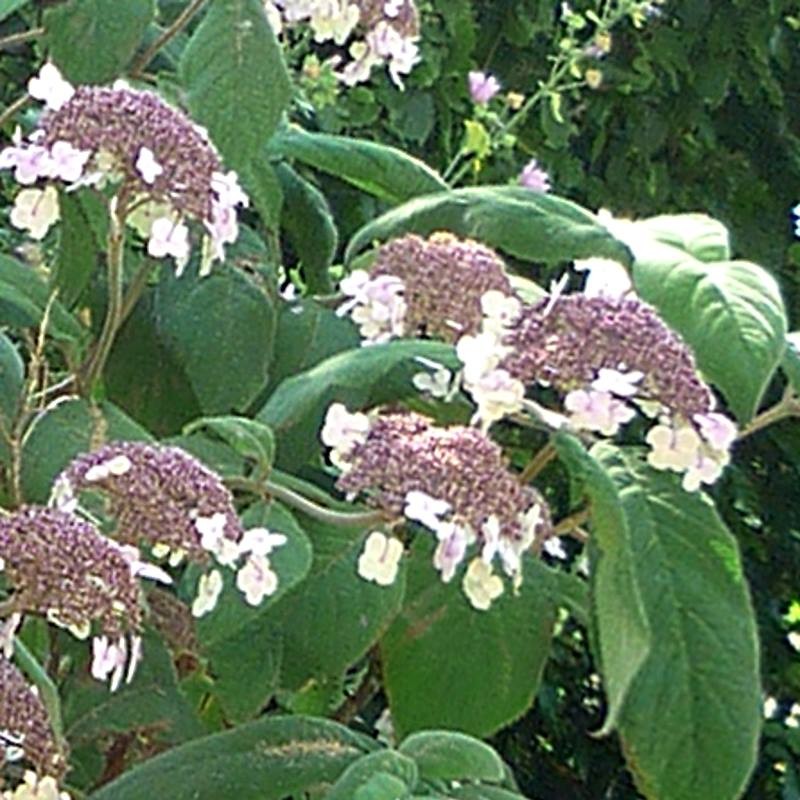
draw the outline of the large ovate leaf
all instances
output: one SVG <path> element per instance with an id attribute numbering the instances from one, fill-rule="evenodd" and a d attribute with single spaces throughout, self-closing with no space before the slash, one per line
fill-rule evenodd
<path id="1" fill-rule="evenodd" d="M 469 781 L 483 781 L 491 783 L 501 783 L 505 776 L 505 767 L 501 758 L 490 746 L 470 736 L 454 731 L 422 731 L 405 738 L 397 751 L 413 759 L 419 767 L 421 777 L 430 780 Z"/>
<path id="2" fill-rule="evenodd" d="M 699 368 L 710 381 L 719 387 L 740 422 L 747 422 L 756 411 L 765 390 L 784 353 L 787 322 L 782 299 L 776 281 L 759 266 L 744 261 L 702 262 L 678 248 L 654 242 L 635 245 L 634 285 L 643 299 L 655 306 L 665 321 L 683 337 L 694 351 Z"/>
<path id="3" fill-rule="evenodd" d="M 661 215 L 637 221 L 635 225 L 637 231 L 643 231 L 649 237 L 655 240 L 681 249 L 701 261 L 708 262 L 722 261 L 730 259 L 730 239 L 727 228 L 719 221 L 705 214 L 692 213 Z"/>
<path id="4" fill-rule="evenodd" d="M 81 325 L 64 307 L 58 299 L 53 299 L 52 292 L 41 277 L 28 266 L 7 255 L 0 255 L 0 322 L 16 327 L 32 327 L 40 324 L 47 309 L 47 333 L 55 339 L 66 342 L 75 342 L 83 338 L 84 331 Z"/>
<path id="5" fill-rule="evenodd" d="M 282 645 L 281 688 L 297 689 L 310 680 L 337 677 L 366 653 L 385 631 L 400 608 L 405 588 L 405 570 L 403 564 L 392 586 L 381 586 L 359 577 L 357 563 L 367 532 L 363 526 L 353 527 L 335 526 L 312 520 L 305 516 L 297 516 L 312 543 L 314 556 L 310 573 L 303 583 L 283 599 L 267 629 L 270 636 L 278 635 Z"/>
<path id="6" fill-rule="evenodd" d="M 272 622 L 280 610 L 274 608 L 281 598 L 307 575 L 313 559 L 309 539 L 291 514 L 280 505 L 259 503 L 249 508 L 242 518 L 245 528 L 265 526 L 272 532 L 285 534 L 287 542 L 270 553 L 270 563 L 278 578 L 278 590 L 255 608 L 247 604 L 230 571 L 225 570 L 225 587 L 213 612 L 197 621 L 198 638 L 210 662 L 210 671 L 214 678 L 213 691 L 230 719 L 241 720 L 254 715 L 263 707 L 277 687 L 283 646 L 281 639 L 274 631 Z"/>
<path id="7" fill-rule="evenodd" d="M 16 419 L 21 407 L 25 380 L 25 367 L 16 345 L 4 334 L 0 333 L 0 460 L 5 464 L 9 463 L 11 456 L 11 449 L 10 442 L 15 426 Z"/>
<path id="8" fill-rule="evenodd" d="M 246 172 L 256 155 L 272 134 L 289 100 L 290 85 L 281 50 L 267 19 L 261 0 L 214 0 L 183 53 L 180 65 L 181 78 L 188 94 L 188 105 L 195 119 L 206 127 L 228 166 Z"/>
<path id="9" fill-rule="evenodd" d="M 795 393 L 800 394 L 800 332 L 792 332 L 787 335 L 787 346 L 781 364 L 781 366 L 789 381 Z"/>
<path id="10" fill-rule="evenodd" d="M 338 244 L 338 233 L 329 204 L 324 194 L 315 186 L 286 164 L 279 164 L 275 171 L 281 187 L 284 201 L 282 209 L 281 222 L 298 260 L 304 282 L 311 293 L 328 293 L 332 291 L 332 284 L 329 272 Z"/>
<path id="11" fill-rule="evenodd" d="M 549 653 L 555 610 L 549 595 L 546 572 L 534 561 L 526 562 L 525 579 L 517 597 L 507 584 L 504 594 L 486 612 L 472 608 L 457 578 L 445 585 L 431 563 L 433 543 L 419 538 L 415 543 L 410 557 L 407 595 L 403 608 L 380 644 L 384 678 L 395 728 L 400 735 L 429 728 L 451 728 L 477 736 L 487 736 L 523 714 L 534 700 Z"/>
<path id="12" fill-rule="evenodd" d="M 618 724 L 625 756 L 641 791 L 651 800 L 733 800 L 740 797 L 755 764 L 762 717 L 758 649 L 755 621 L 735 539 L 726 528 L 707 496 L 683 491 L 676 476 L 652 470 L 635 454 L 602 442 L 591 451 L 619 493 L 621 511 L 630 526 L 636 580 L 651 629 L 651 649 L 628 690 Z"/>
<path id="13" fill-rule="evenodd" d="M 29 0 L 0 0 L 0 21 L 5 19 L 31 1 Z"/>
<path id="14" fill-rule="evenodd" d="M 49 496 L 52 482 L 61 470 L 77 455 L 97 448 L 106 442 L 117 440 L 146 441 L 151 439 L 150 434 L 111 403 L 105 402 L 94 405 L 83 399 L 71 399 L 55 405 L 37 418 L 26 437 L 22 451 L 21 484 L 26 502 L 45 503 Z"/>
<path id="15" fill-rule="evenodd" d="M 67 0 L 47 9 L 43 19 L 46 40 L 51 58 L 70 82 L 77 84 L 91 84 L 108 83 L 121 74 L 130 62 L 155 14 L 155 0 Z"/>
<path id="16" fill-rule="evenodd" d="M 91 795 L 91 800 L 139 800 L 143 798 L 167 796 L 174 800 L 186 800 L 234 798 L 238 800 L 279 800 L 313 786 L 335 781 L 347 766 L 374 747 L 369 739 L 331 721 L 296 716 L 292 717 L 267 717 L 232 730 L 198 739 L 168 751 L 132 769 Z"/>
<path id="17" fill-rule="evenodd" d="M 276 435 L 278 447 L 277 460 L 281 468 L 289 469 L 303 464 L 319 446 L 318 437 L 323 418 L 331 402 L 343 402 L 351 410 L 401 399 L 416 392 L 411 380 L 414 374 L 424 369 L 415 359 L 422 356 L 454 369 L 459 365 L 452 347 L 436 341 L 398 340 L 392 342 L 342 352 L 323 361 L 308 371 L 287 379 L 278 387 L 258 414 L 258 418 L 271 426 Z"/>
<path id="18" fill-rule="evenodd" d="M 438 230 L 448 230 L 465 237 L 471 237 L 520 259 L 536 262 L 554 263 L 593 256 L 602 256 L 629 263 L 630 259 L 627 249 L 599 224 L 594 215 L 569 200 L 515 186 L 481 186 L 436 193 L 412 200 L 384 214 L 361 228 L 350 241 L 345 256 L 347 262 L 375 240 L 384 240 L 410 232 L 426 235 Z"/>
<path id="19" fill-rule="evenodd" d="M 418 778 L 418 769 L 414 761 L 398 752 L 387 750 L 367 754 L 349 766 L 325 795 L 325 800 L 402 800 L 410 795 L 410 790 L 414 788 Z"/>
<path id="20" fill-rule="evenodd" d="M 584 449 L 575 437 L 561 434 L 556 438 L 556 447 L 572 478 L 582 484 L 591 504 L 592 539 L 597 554 L 591 578 L 591 596 L 599 646 L 599 657 L 608 703 L 608 712 L 601 732 L 607 733 L 614 728 L 632 682 L 648 655 L 650 648 L 650 630 L 634 565 L 633 532 L 621 508 L 618 489 L 603 469 Z"/>
<path id="21" fill-rule="evenodd" d="M 350 183 L 362 190 L 392 204 L 398 204 L 417 196 L 447 190 L 447 185 L 441 176 L 421 161 L 396 148 L 368 140 L 351 137 L 309 132 L 294 124 L 277 132 L 270 144 L 270 150 L 285 157 L 292 158 Z"/>
<path id="22" fill-rule="evenodd" d="M 274 436 L 269 428 L 259 421 L 240 416 L 226 415 L 213 417 L 203 417 L 193 421 L 184 430 L 185 435 L 200 430 L 206 430 L 213 433 L 227 444 L 237 454 L 254 462 L 262 474 L 268 474 L 273 460 L 275 447 Z"/>

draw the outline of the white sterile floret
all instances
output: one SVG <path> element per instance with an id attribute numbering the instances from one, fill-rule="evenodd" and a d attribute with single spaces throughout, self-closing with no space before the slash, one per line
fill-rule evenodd
<path id="1" fill-rule="evenodd" d="M 249 206 L 249 198 L 240 185 L 238 181 L 238 177 L 235 171 L 230 171 L 226 173 L 216 171 L 212 173 L 211 187 L 217 196 L 219 204 L 224 207 L 231 208 L 238 206 L 245 208 Z"/>
<path id="2" fill-rule="evenodd" d="M 101 681 L 105 681 L 110 678 L 110 691 L 115 692 L 121 684 L 124 677 L 126 683 L 130 683 L 134 676 L 137 665 L 141 658 L 141 637 L 131 636 L 130 650 L 125 637 L 120 637 L 114 641 L 110 640 L 105 636 L 95 636 L 92 641 L 92 656 L 91 673 L 94 678 Z"/>
<path id="3" fill-rule="evenodd" d="M 450 512 L 451 506 L 446 500 L 434 498 L 424 492 L 417 490 L 407 492 L 405 499 L 404 516 L 408 519 L 419 522 L 433 531 L 438 530 L 441 524 L 441 518 Z"/>
<path id="4" fill-rule="evenodd" d="M 443 582 L 448 583 L 454 577 L 456 569 L 463 559 L 466 553 L 467 546 L 475 540 L 474 532 L 468 527 L 459 525 L 453 522 L 445 522 L 438 526 L 436 533 L 439 543 L 434 553 L 433 562 L 435 568 L 441 572 L 441 578 Z"/>
<path id="5" fill-rule="evenodd" d="M 84 479 L 88 482 L 94 482 L 104 480 L 110 476 L 119 477 L 127 473 L 131 469 L 132 464 L 129 458 L 125 454 L 120 454 L 105 462 L 93 466 L 88 469 L 84 475 Z"/>
<path id="6" fill-rule="evenodd" d="M 456 353 L 459 359 L 464 365 L 464 377 L 467 384 L 477 382 L 483 376 L 497 367 L 507 350 L 501 343 L 495 334 L 488 332 L 484 332 L 474 335 L 466 335 L 461 337 L 456 344 Z"/>
<path id="7" fill-rule="evenodd" d="M 91 155 L 90 151 L 77 149 L 67 141 L 59 140 L 52 145 L 47 164 L 47 177 L 56 178 L 71 183 L 79 180 L 83 174 L 83 170 Z"/>
<path id="8" fill-rule="evenodd" d="M 702 437 L 714 450 L 727 451 L 736 439 L 738 433 L 735 424 L 725 415 L 714 412 L 703 414 L 694 414 L 693 419 L 698 426 Z"/>
<path id="9" fill-rule="evenodd" d="M 135 165 L 136 170 L 138 171 L 145 183 L 151 184 L 163 173 L 164 168 L 156 159 L 153 152 L 150 148 L 142 146 L 140 149 Z"/>
<path id="10" fill-rule="evenodd" d="M 648 464 L 657 469 L 667 469 L 681 472 L 692 466 L 697 460 L 702 443 L 699 434 L 690 426 L 683 426 L 676 428 L 663 424 L 658 424 L 647 432 L 646 441 L 652 449 L 647 458 Z"/>
<path id="11" fill-rule="evenodd" d="M 337 45 L 343 45 L 350 36 L 359 20 L 360 14 L 359 7 L 345 0 L 320 0 L 315 6 L 310 21 L 316 43 L 323 43 L 332 39 Z"/>
<path id="12" fill-rule="evenodd" d="M 274 533 L 263 527 L 257 527 L 245 531 L 239 544 L 239 552 L 243 554 L 250 552 L 258 556 L 268 556 L 273 550 L 286 544 L 288 540 L 285 534 L 278 533 Z"/>
<path id="13" fill-rule="evenodd" d="M 357 570 L 360 577 L 368 581 L 374 582 L 381 586 L 388 586 L 394 583 L 399 569 L 399 563 L 404 551 L 403 543 L 399 539 L 392 537 L 388 537 L 380 531 L 373 531 L 365 541 L 364 548 L 358 560 Z"/>
<path id="14" fill-rule="evenodd" d="M 219 570 L 214 570 L 201 576 L 198 583 L 197 593 L 192 605 L 191 611 L 193 616 L 199 618 L 212 611 L 216 606 L 223 587 L 223 580 L 222 575 Z"/>
<path id="15" fill-rule="evenodd" d="M 189 243 L 189 230 L 186 225 L 168 217 L 159 217 L 153 221 L 150 230 L 150 235 L 147 248 L 148 254 L 156 258 L 173 257 L 180 266 L 188 260 L 190 250 Z"/>
<path id="16" fill-rule="evenodd" d="M 23 782 L 17 785 L 14 790 L 7 790 L 2 793 L 3 800 L 70 800 L 70 795 L 65 791 L 59 791 L 56 779 L 52 776 L 39 777 L 33 770 L 25 770 Z"/>
<path id="17" fill-rule="evenodd" d="M 697 491 L 703 483 L 712 484 L 720 477 L 729 460 L 728 453 L 719 451 L 704 452 L 700 449 L 694 462 L 687 468 L 682 481 L 683 488 L 689 492 Z"/>
<path id="18" fill-rule="evenodd" d="M 542 546 L 542 551 L 552 557 L 560 560 L 564 560 L 569 556 L 564 548 L 562 539 L 557 536 L 551 536 L 545 540 Z"/>
<path id="19" fill-rule="evenodd" d="M 622 298 L 633 290 L 631 279 L 625 267 L 617 261 L 603 258 L 591 258 L 583 260 L 575 260 L 574 265 L 575 270 L 587 273 L 583 293 L 589 297 L 599 297 Z"/>
<path id="20" fill-rule="evenodd" d="M 525 388 L 522 382 L 514 378 L 505 369 L 493 369 L 468 385 L 468 389 L 478 408 L 476 416 L 483 424 L 484 428 L 488 427 L 491 423 L 499 420 L 522 409 L 525 395 Z"/>
<path id="21" fill-rule="evenodd" d="M 11 224 L 18 229 L 27 230 L 33 239 L 42 240 L 50 228 L 60 217 L 58 198 L 58 193 L 54 186 L 47 186 L 44 190 L 36 189 L 24 189 L 17 194 L 10 215 Z"/>
<path id="22" fill-rule="evenodd" d="M 415 374 L 412 378 L 412 383 L 419 391 L 427 393 L 433 397 L 439 399 L 448 399 L 453 391 L 453 387 L 451 384 L 453 377 L 452 373 L 444 367 L 437 367 L 433 373 L 421 372 Z"/>
<path id="23" fill-rule="evenodd" d="M 791 647 L 796 651 L 800 653 L 800 631 L 793 631 L 788 634 L 786 638 Z"/>
<path id="24" fill-rule="evenodd" d="M 238 543 L 225 535 L 225 528 L 227 524 L 227 516 L 223 513 L 217 512 L 208 517 L 199 516 L 194 520 L 194 524 L 201 536 L 201 546 L 213 554 L 218 562 L 225 566 L 234 566 L 240 555 L 240 548 Z"/>
<path id="25" fill-rule="evenodd" d="M 36 99 L 43 101 L 49 110 L 58 111 L 71 99 L 75 92 L 74 87 L 64 79 L 56 66 L 47 61 L 42 67 L 38 75 L 30 79 L 28 83 L 28 93 Z"/>
<path id="26" fill-rule="evenodd" d="M 75 511 L 78 505 L 78 500 L 69 479 L 62 475 L 57 478 L 53 485 L 48 502 L 49 506 L 65 512 L 71 513 Z"/>
<path id="27" fill-rule="evenodd" d="M 321 441 L 332 450 L 329 455 L 331 463 L 343 470 L 347 469 L 348 465 L 346 459 L 353 447 L 365 441 L 370 430 L 370 419 L 365 413 L 350 413 L 342 403 L 333 403 L 328 409 L 321 433 Z"/>
<path id="28" fill-rule="evenodd" d="M 522 306 L 520 302 L 516 297 L 510 296 L 498 290 L 489 290 L 481 296 L 481 307 L 484 317 L 482 327 L 484 331 L 496 334 L 501 334 L 518 319 Z"/>
<path id="29" fill-rule="evenodd" d="M 242 568 L 238 571 L 236 581 L 237 588 L 243 593 L 247 602 L 253 606 L 259 606 L 265 597 L 274 594 L 278 587 L 278 577 L 271 567 L 268 557 L 251 554 Z"/>
<path id="30" fill-rule="evenodd" d="M 502 595 L 504 588 L 502 580 L 499 576 L 494 575 L 491 567 L 480 558 L 476 558 L 471 561 L 462 581 L 462 587 L 471 605 L 478 610 L 488 610 L 494 600 Z"/>
<path id="31" fill-rule="evenodd" d="M 37 145 L 21 145 L 21 135 L 18 128 L 13 137 L 15 146 L 5 148 L 0 153 L 0 169 L 14 169 L 14 178 L 20 185 L 32 185 L 41 177 L 50 177 L 52 168 L 50 153 L 47 148 Z"/>
<path id="32" fill-rule="evenodd" d="M 402 336 L 404 332 L 404 319 L 407 307 L 404 297 L 405 286 L 402 280 L 393 276 L 381 275 L 362 284 L 351 302 L 344 304 L 341 309 L 349 310 L 351 318 L 358 327 L 365 345 L 384 342 L 394 337 Z"/>
<path id="33" fill-rule="evenodd" d="M 22 613 L 13 613 L 5 620 L 0 625 L 0 652 L 7 660 L 12 658 L 14 651 L 14 640 L 16 632 L 22 620 Z"/>
<path id="34" fill-rule="evenodd" d="M 574 390 L 566 395 L 564 402 L 565 409 L 570 412 L 570 423 L 576 427 L 600 432 L 604 435 L 611 436 L 617 432 L 622 424 L 626 423 L 635 417 L 635 410 L 609 393 L 595 390 Z"/>
<path id="35" fill-rule="evenodd" d="M 622 397 L 632 397 L 638 392 L 638 385 L 645 375 L 640 371 L 623 372 L 614 369 L 602 368 L 599 369 L 597 378 L 590 384 L 595 391 L 605 392 Z"/>

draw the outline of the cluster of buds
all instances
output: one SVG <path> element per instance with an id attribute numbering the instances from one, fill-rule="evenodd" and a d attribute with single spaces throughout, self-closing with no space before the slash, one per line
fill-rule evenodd
<path id="1" fill-rule="evenodd" d="M 108 502 L 108 512 L 116 521 L 114 537 L 134 547 L 146 542 L 155 558 L 165 559 L 175 567 L 185 559 L 206 566 L 212 560 L 217 564 L 237 571 L 236 584 L 249 604 L 258 605 L 277 590 L 278 580 L 268 557 L 272 550 L 286 542 L 286 536 L 261 528 L 243 530 L 234 506 L 232 495 L 215 473 L 181 449 L 138 442 L 115 442 L 77 458 L 57 477 L 52 500 L 59 507 L 73 511 L 77 505 L 76 492 L 91 489 L 103 495 Z M 192 610 L 196 617 L 213 610 L 224 585 L 220 570 L 213 569 L 201 577 Z"/>
<path id="2" fill-rule="evenodd" d="M 9 603 L 11 627 L 4 632 L 6 648 L 21 615 L 27 613 L 40 615 L 53 624 L 68 630 L 79 639 L 87 639 L 94 630 L 92 674 L 101 681 L 110 677 L 112 690 L 119 686 L 124 676 L 130 682 L 140 659 L 142 616 L 139 576 L 170 583 L 170 577 L 157 567 L 141 561 L 136 548 L 119 544 L 101 534 L 94 525 L 65 510 L 28 506 L 0 519 L 0 568 L 7 577 L 12 593 Z"/>
<path id="3" fill-rule="evenodd" d="M 351 86 L 368 80 L 373 69 L 380 64 L 387 64 L 390 75 L 395 84 L 402 88 L 403 82 L 402 76 L 409 74 L 420 58 L 417 43 L 419 39 L 419 17 L 414 0 L 276 0 L 264 3 L 273 28 L 282 29 L 283 25 L 291 26 L 299 22 L 309 23 L 317 43 L 332 42 L 341 47 L 349 42 L 348 51 L 350 59 L 337 74 L 344 83 Z"/>
<path id="4" fill-rule="evenodd" d="M 522 555 L 537 540 L 544 540 L 551 531 L 550 515 L 545 501 L 535 489 L 521 485 L 505 462 L 501 448 L 477 428 L 460 426 L 436 427 L 430 419 L 411 413 L 365 415 L 349 412 L 342 404 L 333 404 L 328 411 L 320 438 L 331 450 L 331 461 L 342 470 L 336 486 L 351 496 L 363 493 L 368 503 L 385 511 L 391 517 L 417 522 L 432 531 L 438 542 L 433 563 L 445 582 L 451 581 L 471 546 L 477 551 L 461 583 L 473 607 L 485 610 L 503 590 L 502 580 L 491 571 L 496 557 L 517 587 L 522 577 Z M 399 557 L 398 548 L 389 540 L 370 539 L 364 554 L 370 564 L 384 552 Z"/>
<path id="5" fill-rule="evenodd" d="M 35 769 L 34 775 L 49 776 L 53 784 L 62 777 L 66 770 L 66 755 L 55 739 L 47 712 L 35 689 L 29 685 L 18 669 L 8 660 L 0 656 L 0 744 L 0 769 L 6 763 L 25 762 Z"/>
<path id="6" fill-rule="evenodd" d="M 112 210 L 148 239 L 147 250 L 153 258 L 174 257 L 179 274 L 190 258 L 188 218 L 201 222 L 205 229 L 201 274 L 208 272 L 214 260 L 224 260 L 224 247 L 238 237 L 237 207 L 249 204 L 234 172 L 224 172 L 219 156 L 204 130 L 152 92 L 135 90 L 119 81 L 112 87 L 88 86 L 73 87 L 63 79 L 56 67 L 48 63 L 29 84 L 30 94 L 44 101 L 47 108 L 36 130 L 25 141 L 17 131 L 12 146 L 0 151 L 0 169 L 13 169 L 16 182 L 29 187 L 41 180 L 47 182 L 46 188 L 25 188 L 17 194 L 11 217 L 11 223 L 41 240 L 59 217 L 58 193 L 53 181 L 67 183 L 67 192 L 85 185 L 103 189 L 108 183 L 116 188 Z"/>
<path id="7" fill-rule="evenodd" d="M 665 325 L 653 308 L 635 297 L 576 294 L 553 297 L 510 313 L 501 328 L 495 315 L 487 314 L 480 334 L 460 339 L 456 349 L 464 365 L 465 384 L 478 405 L 478 415 L 490 422 L 519 407 L 513 400 L 523 397 L 525 385 L 551 386 L 564 394 L 564 406 L 573 427 L 611 436 L 640 412 L 660 420 L 646 435 L 652 450 L 647 458 L 653 467 L 683 472 L 683 487 L 692 492 L 703 483 L 714 483 L 729 460 L 729 450 L 736 436 L 736 426 L 724 415 L 715 411 L 715 397 L 698 373 L 692 353 L 680 337 Z"/>
<path id="8" fill-rule="evenodd" d="M 483 317 L 481 299 L 489 291 L 511 296 L 512 290 L 503 262 L 494 251 L 472 240 L 461 240 L 449 233 L 440 232 L 424 239 L 412 233 L 386 243 L 379 249 L 371 272 L 356 270 L 341 282 L 341 290 L 349 299 L 338 309 L 340 314 L 348 313 L 359 328 L 365 344 L 378 343 L 400 336 L 436 338 L 455 343 L 462 335 L 475 333 L 480 329 Z"/>

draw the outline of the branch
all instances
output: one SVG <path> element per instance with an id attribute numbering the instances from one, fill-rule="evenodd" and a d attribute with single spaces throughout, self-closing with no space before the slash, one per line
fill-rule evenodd
<path id="1" fill-rule="evenodd" d="M 4 37 L 0 37 L 0 50 L 11 46 L 29 41 L 37 38 L 45 33 L 45 27 L 39 27 L 8 35 Z"/>
<path id="2" fill-rule="evenodd" d="M 794 393 L 792 389 L 788 387 L 782 399 L 774 406 L 757 415 L 740 431 L 736 439 L 740 440 L 770 425 L 789 417 L 800 416 L 800 399 Z"/>
<path id="3" fill-rule="evenodd" d="M 6 108 L 0 115 L 0 128 L 4 125 L 19 111 L 29 102 L 30 97 L 26 94 L 19 98 Z"/>
<path id="4" fill-rule="evenodd" d="M 177 17 L 169 27 L 165 29 L 134 63 L 130 70 L 130 77 L 139 79 L 145 69 L 159 51 L 186 26 L 191 19 L 200 9 L 207 0 L 192 0 Z"/>
<path id="5" fill-rule="evenodd" d="M 546 445 L 535 454 L 524 468 L 518 477 L 518 481 L 524 485 L 530 483 L 546 466 L 558 454 L 555 447 L 550 441 Z"/>

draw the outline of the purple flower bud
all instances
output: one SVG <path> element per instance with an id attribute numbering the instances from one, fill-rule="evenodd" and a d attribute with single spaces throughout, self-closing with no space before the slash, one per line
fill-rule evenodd
<path id="1" fill-rule="evenodd" d="M 543 193 L 548 193 L 551 188 L 550 179 L 548 173 L 540 167 L 536 159 L 531 159 L 524 167 L 519 177 L 519 181 L 521 185 L 536 192 Z"/>
<path id="2" fill-rule="evenodd" d="M 486 104 L 500 91 L 501 87 L 500 83 L 493 75 L 479 71 L 470 71 L 468 74 L 468 82 L 470 94 L 473 101 L 478 104 Z"/>
<path id="3" fill-rule="evenodd" d="M 177 557 L 185 555 L 191 560 L 204 564 L 208 562 L 209 552 L 223 552 L 223 545 L 237 543 L 242 535 L 242 528 L 234 507 L 232 495 L 216 474 L 181 449 L 138 442 L 115 442 L 77 458 L 62 472 L 56 483 L 59 493 L 91 489 L 100 492 L 108 499 L 109 515 L 116 517 L 115 537 L 122 542 L 137 546 L 142 540 Z"/>
<path id="4" fill-rule="evenodd" d="M 14 612 L 37 614 L 83 638 L 89 635 L 93 622 L 97 624 L 104 634 L 115 638 L 141 629 L 140 589 L 131 555 L 113 541 L 104 536 L 91 524 L 74 515 L 57 509 L 27 506 L 8 516 L 0 517 L 0 559 L 12 590 L 11 601 Z"/>
<path id="5" fill-rule="evenodd" d="M 24 759 L 32 765 L 40 776 L 51 776 L 58 780 L 64 775 L 67 765 L 65 753 L 57 743 L 53 734 L 47 711 L 38 696 L 17 668 L 0 655 L 0 769 L 7 763 Z"/>

